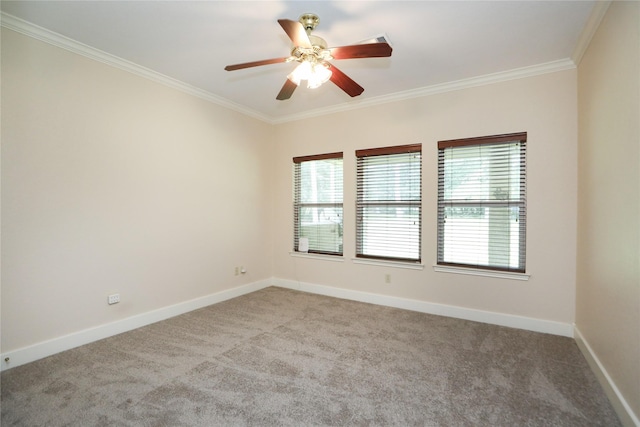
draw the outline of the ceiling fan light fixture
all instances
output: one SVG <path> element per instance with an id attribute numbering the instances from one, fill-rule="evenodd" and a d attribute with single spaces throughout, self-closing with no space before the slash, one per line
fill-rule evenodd
<path id="1" fill-rule="evenodd" d="M 318 63 L 313 63 L 304 59 L 287 77 L 287 78 L 298 86 L 302 80 L 307 80 L 307 87 L 313 89 L 319 87 L 331 78 L 332 73 L 326 64 Z"/>
<path id="2" fill-rule="evenodd" d="M 291 81 L 297 85 L 299 85 L 302 80 L 307 80 L 311 74 L 312 70 L 311 63 L 307 61 L 303 61 L 286 77 Z"/>
<path id="3" fill-rule="evenodd" d="M 272 64 L 281 63 L 298 62 L 296 68 L 289 74 L 276 98 L 281 101 L 290 99 L 295 90 L 303 79 L 307 81 L 307 87 L 311 89 L 319 87 L 327 81 L 331 81 L 348 95 L 352 97 L 360 95 L 365 89 L 329 62 L 333 60 L 390 57 L 393 49 L 388 42 L 386 36 L 379 36 L 365 42 L 351 45 L 328 48 L 325 40 L 320 37 L 311 34 L 319 22 L 318 16 L 310 12 L 300 17 L 299 22 L 287 19 L 278 19 L 278 22 L 293 44 L 288 57 L 275 58 L 225 66 L 225 70 L 230 71 Z"/>
<path id="4" fill-rule="evenodd" d="M 313 89 L 319 87 L 330 79 L 332 73 L 325 64 L 315 64 L 312 68 L 313 72 L 307 80 L 307 88 Z"/>

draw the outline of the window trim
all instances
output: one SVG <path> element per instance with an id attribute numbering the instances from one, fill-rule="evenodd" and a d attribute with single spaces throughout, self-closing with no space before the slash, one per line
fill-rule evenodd
<path id="1" fill-rule="evenodd" d="M 343 152 L 332 152 L 334 153 L 329 153 L 314 155 L 303 156 L 293 157 L 293 163 L 300 163 L 308 161 L 312 161 L 329 159 L 336 158 L 344 158 Z"/>
<path id="2" fill-rule="evenodd" d="M 356 150 L 356 157 L 373 156 L 385 155 L 400 154 L 418 152 L 422 153 L 422 146 L 421 142 L 416 144 L 413 144 L 397 146 L 382 147 L 369 149 L 364 149 Z"/>
<path id="3" fill-rule="evenodd" d="M 512 143 L 517 141 L 525 146 L 525 161 L 521 165 L 520 179 L 524 181 L 523 198 L 520 204 L 525 209 L 520 209 L 519 219 L 524 226 L 525 233 L 521 236 L 524 252 L 519 250 L 519 255 L 524 259 L 518 260 L 522 268 L 515 268 L 451 262 L 440 261 L 440 240 L 445 237 L 442 235 L 444 226 L 440 218 L 440 211 L 443 196 L 440 189 L 440 179 L 441 167 L 444 168 L 440 163 L 440 152 L 438 155 L 438 172 L 437 217 L 437 246 L 435 271 L 442 271 L 453 272 L 463 274 L 471 274 L 470 271 L 482 272 L 485 271 L 489 272 L 493 271 L 497 274 L 526 276 L 527 280 L 529 276 L 526 273 L 526 221 L 527 217 L 526 212 L 527 208 L 526 197 L 526 152 L 527 132 L 519 132 L 515 133 L 458 139 L 438 141 L 438 152 L 447 148 L 452 148 L 479 145 L 492 145 Z M 500 205 L 505 202 L 487 201 L 483 201 L 483 205 Z M 463 202 L 455 204 L 465 204 Z"/>
<path id="4" fill-rule="evenodd" d="M 527 132 L 517 132 L 519 133 L 504 134 L 489 136 L 466 138 L 459 139 L 438 141 L 438 150 L 446 148 L 455 147 L 475 145 L 486 144 L 507 143 L 516 141 L 527 142 Z"/>
<path id="5" fill-rule="evenodd" d="M 308 252 L 290 251 L 289 254 L 291 257 L 311 259 L 317 260 L 337 262 L 344 262 L 345 260 L 344 255 L 329 254 L 313 252 Z"/>
<path id="6" fill-rule="evenodd" d="M 366 257 L 354 257 L 350 260 L 355 264 L 375 266 L 389 267 L 401 269 L 420 270 L 424 270 L 425 266 L 423 263 L 414 261 L 413 260 L 409 261 L 400 260 L 395 258 L 388 258 L 382 259 Z"/>
<path id="7" fill-rule="evenodd" d="M 422 176 L 423 172 L 422 167 L 422 143 L 416 143 L 414 144 L 382 147 L 366 149 L 360 149 L 355 151 L 356 159 L 356 198 L 355 202 L 356 212 L 356 250 L 354 262 L 374 264 L 372 263 L 385 264 L 394 263 L 401 264 L 422 266 L 422 223 L 423 199 Z M 376 255 L 370 255 L 358 253 L 360 241 L 359 238 L 362 232 L 362 224 L 359 220 L 358 212 L 360 204 L 359 196 L 360 192 L 360 180 L 358 170 L 359 158 L 364 157 L 383 156 L 387 155 L 406 154 L 411 153 L 420 153 L 420 198 L 419 203 L 411 202 L 398 202 L 397 205 L 404 206 L 419 206 L 419 212 L 418 257 L 417 259 Z M 388 205 L 391 203 L 384 203 Z"/>
<path id="8" fill-rule="evenodd" d="M 337 203 L 297 203 L 296 195 L 297 179 L 295 170 L 298 165 L 304 162 L 332 159 L 343 159 L 343 178 L 344 176 L 344 157 L 343 152 L 333 152 L 314 155 L 301 156 L 293 157 L 294 169 L 294 177 L 293 223 L 294 227 L 293 240 L 293 253 L 300 256 L 307 255 L 305 256 L 340 257 L 344 257 L 344 245 L 341 252 L 330 252 L 310 249 L 308 252 L 299 252 L 299 237 L 296 231 L 299 227 L 299 207 L 303 206 L 310 207 L 334 207 Z M 344 214 L 342 217 L 342 226 L 344 230 Z M 341 205 L 344 210 L 344 194 Z M 342 184 L 344 187 L 344 180 Z"/>
<path id="9" fill-rule="evenodd" d="M 445 273 L 449 273 L 467 275 L 487 277 L 525 281 L 529 280 L 531 274 L 512 271 L 505 271 L 490 269 L 465 267 L 456 265 L 457 266 L 442 265 L 435 264 L 433 267 L 434 272 Z"/>

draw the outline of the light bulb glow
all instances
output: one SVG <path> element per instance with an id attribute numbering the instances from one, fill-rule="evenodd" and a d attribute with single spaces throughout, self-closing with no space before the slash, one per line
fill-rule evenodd
<path id="1" fill-rule="evenodd" d="M 307 61 L 303 61 L 296 67 L 292 73 L 288 75 L 288 79 L 297 85 L 299 85 L 302 80 L 308 80 L 309 76 L 312 72 L 312 68 L 311 64 Z"/>
<path id="2" fill-rule="evenodd" d="M 315 63 L 305 60 L 300 63 L 287 77 L 287 78 L 298 86 L 302 80 L 307 80 L 307 87 L 312 89 L 320 86 L 329 80 L 332 74 L 327 65 Z"/>
<path id="3" fill-rule="evenodd" d="M 308 80 L 307 87 L 312 89 L 320 86 L 329 80 L 332 74 L 330 70 L 326 66 L 322 64 L 317 64 L 312 67 L 313 71 Z"/>

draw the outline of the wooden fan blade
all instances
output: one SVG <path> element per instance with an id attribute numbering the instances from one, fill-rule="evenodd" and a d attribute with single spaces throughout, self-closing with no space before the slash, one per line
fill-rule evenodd
<path id="1" fill-rule="evenodd" d="M 361 86 L 341 71 L 332 64 L 331 63 L 330 68 L 332 74 L 330 78 L 331 81 L 352 97 L 360 95 L 364 90 Z"/>
<path id="2" fill-rule="evenodd" d="M 287 34 L 292 41 L 295 46 L 298 47 L 311 48 L 312 46 L 308 36 L 303 26 L 300 22 L 286 19 L 279 19 L 278 22 Z"/>
<path id="3" fill-rule="evenodd" d="M 280 92 L 279 93 L 276 98 L 278 100 L 286 100 L 290 98 L 297 87 L 299 85 L 297 85 L 293 82 L 291 80 L 287 79 L 284 84 Z"/>
<path id="4" fill-rule="evenodd" d="M 359 58 L 382 57 L 390 57 L 392 53 L 392 47 L 387 43 L 381 42 L 383 43 L 369 43 L 330 48 L 329 50 L 333 59 L 350 59 Z"/>
<path id="5" fill-rule="evenodd" d="M 289 57 L 284 57 L 282 58 L 276 58 L 264 60 L 257 61 L 226 66 L 224 70 L 231 71 L 259 66 L 285 62 Z"/>

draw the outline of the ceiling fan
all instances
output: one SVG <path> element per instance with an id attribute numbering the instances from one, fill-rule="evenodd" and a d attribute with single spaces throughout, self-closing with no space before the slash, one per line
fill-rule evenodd
<path id="1" fill-rule="evenodd" d="M 311 35 L 311 31 L 315 29 L 319 22 L 318 15 L 307 13 L 301 16 L 298 21 L 279 19 L 279 23 L 293 43 L 291 55 L 287 57 L 269 59 L 226 66 L 225 70 L 230 71 L 284 62 L 299 62 L 298 66 L 287 78 L 276 99 L 281 100 L 289 99 L 302 80 L 306 80 L 308 88 L 315 88 L 330 80 L 345 92 L 352 97 L 360 95 L 364 90 L 361 86 L 328 61 L 333 60 L 378 57 L 390 57 L 393 50 L 383 37 L 377 38 L 375 42 L 328 48 L 325 40 L 315 35 Z"/>

